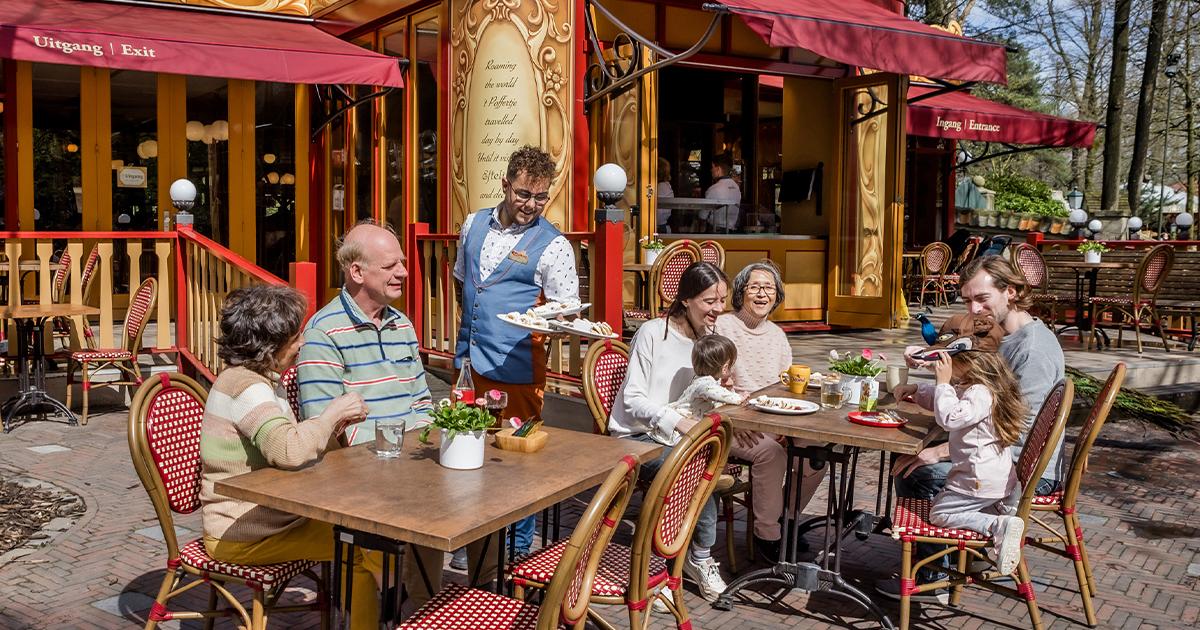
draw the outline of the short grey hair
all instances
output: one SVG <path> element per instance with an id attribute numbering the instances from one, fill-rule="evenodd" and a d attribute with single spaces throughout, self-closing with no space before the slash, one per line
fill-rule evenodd
<path id="1" fill-rule="evenodd" d="M 350 266 L 363 260 L 365 252 L 361 244 L 356 242 L 347 242 L 346 237 L 353 227 L 337 239 L 335 257 L 343 273 L 348 272 Z M 381 222 L 371 218 L 367 218 L 358 221 L 354 227 L 362 225 L 371 225 L 383 228 L 399 238 L 394 228 L 388 222 Z"/>
<path id="2" fill-rule="evenodd" d="M 778 267 L 774 262 L 768 259 L 763 259 L 746 266 L 737 274 L 733 282 L 732 299 L 733 311 L 739 311 L 743 308 L 746 289 L 749 283 L 751 274 L 755 271 L 762 271 L 768 273 L 771 277 L 776 289 L 775 302 L 772 307 L 772 312 L 783 303 L 785 297 L 782 277 Z"/>
<path id="3" fill-rule="evenodd" d="M 275 355 L 300 332 L 307 312 L 307 300 L 303 294 L 290 286 L 258 285 L 234 290 L 227 297 L 221 313 L 218 355 L 228 366 L 242 366 L 263 375 L 276 370 Z"/>

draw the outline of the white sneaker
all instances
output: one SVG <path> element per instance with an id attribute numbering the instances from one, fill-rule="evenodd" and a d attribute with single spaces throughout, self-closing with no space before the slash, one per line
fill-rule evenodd
<path id="1" fill-rule="evenodd" d="M 1010 575 L 1016 568 L 1020 560 L 1025 523 L 1017 516 L 999 516 L 993 537 L 993 544 L 988 553 L 996 563 L 999 571 L 1004 575 Z"/>
<path id="2" fill-rule="evenodd" d="M 710 602 L 715 602 L 727 587 L 721 576 L 719 570 L 719 564 L 711 556 L 703 559 L 695 559 L 689 552 L 685 557 L 683 569 L 683 573 L 699 586 L 701 597 Z"/>

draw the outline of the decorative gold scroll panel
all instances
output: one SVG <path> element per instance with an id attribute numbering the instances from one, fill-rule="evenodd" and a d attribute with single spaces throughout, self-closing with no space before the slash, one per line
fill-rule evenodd
<path id="1" fill-rule="evenodd" d="M 502 197 L 501 181 L 510 153 L 524 144 L 538 146 L 550 153 L 557 166 L 544 216 L 562 230 L 569 229 L 573 166 L 572 135 L 574 3 L 562 0 L 451 0 L 451 99 L 450 118 L 451 144 L 451 226 L 457 230 L 468 213 L 495 205 Z"/>
<path id="2" fill-rule="evenodd" d="M 843 243 L 839 294 L 857 297 L 879 297 L 883 295 L 884 254 L 884 234 L 886 206 L 885 189 L 888 114 L 883 112 L 852 127 L 849 150 L 845 167 L 848 175 L 846 219 L 842 224 Z M 880 107 L 886 107 L 888 99 L 887 86 L 872 86 L 855 89 L 852 99 L 851 119 Z"/>

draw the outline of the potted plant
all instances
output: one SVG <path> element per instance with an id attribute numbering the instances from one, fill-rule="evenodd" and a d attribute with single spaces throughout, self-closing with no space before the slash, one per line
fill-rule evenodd
<path id="1" fill-rule="evenodd" d="M 656 237 L 642 237 L 639 242 L 643 250 L 643 263 L 653 265 L 655 260 L 665 247 L 664 243 Z"/>
<path id="2" fill-rule="evenodd" d="M 452 403 L 447 399 L 442 399 L 429 415 L 429 422 L 422 429 L 419 438 L 422 443 L 430 444 L 429 435 L 434 428 L 439 429 L 441 434 L 439 454 L 439 463 L 446 468 L 466 470 L 483 466 L 486 430 L 492 426 L 495 419 L 484 406 L 459 402 Z"/>
<path id="3" fill-rule="evenodd" d="M 860 404 L 865 382 L 867 388 L 868 398 L 877 399 L 879 386 L 877 376 L 886 370 L 886 356 L 881 353 L 877 355 L 869 349 L 863 349 L 860 354 L 839 353 L 835 350 L 830 350 L 830 370 L 842 374 L 841 383 L 844 403 L 855 405 Z"/>
<path id="4" fill-rule="evenodd" d="M 1086 241 L 1077 246 L 1077 251 L 1084 253 L 1085 262 L 1090 263 L 1101 263 L 1102 254 L 1111 250 L 1098 241 Z"/>

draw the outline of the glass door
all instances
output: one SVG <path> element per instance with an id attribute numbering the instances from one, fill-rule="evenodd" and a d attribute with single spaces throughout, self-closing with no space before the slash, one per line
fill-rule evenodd
<path id="1" fill-rule="evenodd" d="M 840 160 L 838 178 L 838 201 L 831 227 L 827 290 L 829 307 L 828 320 L 830 324 L 860 327 L 883 328 L 896 326 L 906 313 L 896 311 L 903 308 L 899 282 L 903 208 L 904 106 L 907 78 L 896 75 L 874 74 L 842 81 L 838 83 Z"/>

